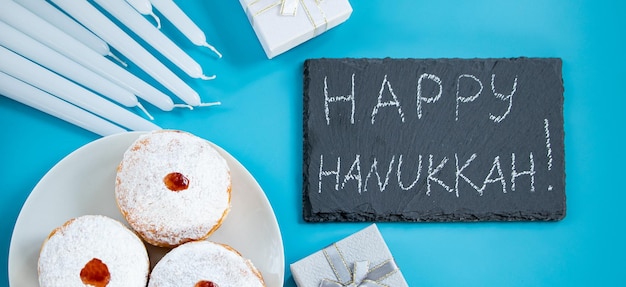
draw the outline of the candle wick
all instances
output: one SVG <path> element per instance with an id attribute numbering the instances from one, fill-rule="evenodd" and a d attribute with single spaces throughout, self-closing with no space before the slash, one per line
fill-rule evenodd
<path id="1" fill-rule="evenodd" d="M 206 42 L 205 42 L 201 45 L 208 48 L 214 52 L 218 57 L 218 58 L 222 58 L 222 54 L 213 46 L 209 44 Z"/>
<path id="2" fill-rule="evenodd" d="M 176 108 L 187 108 L 191 110 L 193 110 L 193 106 L 185 104 L 174 104 L 173 107 Z"/>
<path id="3" fill-rule="evenodd" d="M 154 120 L 154 118 L 145 108 L 142 104 L 138 102 L 137 105 L 137 106 L 150 120 Z"/>
<path id="4" fill-rule="evenodd" d="M 111 52 L 110 52 L 106 55 L 112 58 L 122 65 L 122 66 L 127 67 L 128 67 L 128 64 L 116 56 Z"/>
<path id="5" fill-rule="evenodd" d="M 209 76 L 203 75 L 202 76 L 201 74 L 200 79 L 205 80 L 212 80 L 216 78 L 216 75 Z"/>
<path id="6" fill-rule="evenodd" d="M 153 18 L 157 24 L 157 29 L 161 29 L 161 22 L 159 17 L 154 13 L 150 13 L 150 14 Z"/>
<path id="7" fill-rule="evenodd" d="M 205 107 L 212 106 L 221 105 L 221 102 L 218 101 L 216 102 L 202 103 L 198 106 L 201 107 Z"/>

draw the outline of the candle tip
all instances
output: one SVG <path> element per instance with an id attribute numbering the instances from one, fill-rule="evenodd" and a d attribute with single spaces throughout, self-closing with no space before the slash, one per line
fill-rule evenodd
<path id="1" fill-rule="evenodd" d="M 137 106 L 150 120 L 154 120 L 154 118 L 145 108 L 142 104 L 138 102 L 137 105 Z"/>
<path id="2" fill-rule="evenodd" d="M 202 103 L 198 106 L 201 107 L 205 107 L 212 106 L 221 105 L 221 102 L 218 101 L 216 102 Z"/>
<path id="3" fill-rule="evenodd" d="M 193 106 L 185 104 L 174 104 L 174 106 L 173 104 L 174 108 L 188 108 L 189 110 L 193 110 Z"/>
<path id="4" fill-rule="evenodd" d="M 108 56 L 112 58 L 118 62 L 120 64 L 125 67 L 128 67 L 128 64 L 115 55 L 111 52 L 109 52 Z"/>
<path id="5" fill-rule="evenodd" d="M 157 29 L 161 29 L 161 23 L 160 18 L 154 13 L 149 14 L 152 16 L 155 21 L 157 25 Z"/>
<path id="6" fill-rule="evenodd" d="M 222 58 L 222 54 L 213 46 L 209 44 L 206 42 L 204 42 L 202 46 L 206 47 L 213 51 L 218 57 L 218 58 Z"/>
<path id="7" fill-rule="evenodd" d="M 201 74 L 200 79 L 205 80 L 212 80 L 216 78 L 216 75 L 209 76 L 203 75 L 202 76 Z"/>

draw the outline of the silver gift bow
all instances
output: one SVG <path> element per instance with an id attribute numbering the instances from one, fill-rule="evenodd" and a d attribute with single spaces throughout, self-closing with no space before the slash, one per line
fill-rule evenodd
<path id="1" fill-rule="evenodd" d="M 323 279 L 319 286 L 320 287 L 376 287 L 387 286 L 380 282 L 399 270 L 393 259 L 389 259 L 379 265 L 369 269 L 369 261 L 358 261 L 353 264 L 353 271 L 351 272 L 346 261 L 335 243 L 324 249 L 323 252 L 336 277 L 337 280 Z"/>

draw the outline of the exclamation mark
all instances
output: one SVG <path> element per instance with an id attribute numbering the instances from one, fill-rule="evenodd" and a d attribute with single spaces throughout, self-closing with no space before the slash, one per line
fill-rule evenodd
<path id="1" fill-rule="evenodd" d="M 548 119 L 544 119 L 544 127 L 546 139 L 547 159 L 548 159 L 547 166 L 548 171 L 551 171 L 552 167 L 552 153 L 550 137 L 549 124 L 549 123 Z M 553 187 L 552 185 L 548 185 L 548 191 L 552 191 Z"/>

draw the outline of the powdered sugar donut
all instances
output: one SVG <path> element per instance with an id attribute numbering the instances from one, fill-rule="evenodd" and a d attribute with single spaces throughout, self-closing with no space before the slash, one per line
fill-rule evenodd
<path id="1" fill-rule="evenodd" d="M 85 215 L 68 221 L 63 225 L 55 229 L 45 241 L 41 249 L 38 263 L 39 281 L 40 286 L 77 286 L 112 287 L 119 286 L 134 287 L 145 286 L 148 279 L 149 261 L 146 249 L 139 237 L 119 222 L 106 216 L 96 215 Z"/>
<path id="2" fill-rule="evenodd" d="M 151 274 L 148 287 L 173 287 L 177 286 L 212 287 L 260 287 L 265 286 L 262 276 L 250 260 L 243 258 L 241 254 L 229 246 L 208 241 L 199 241 L 183 244 L 173 249 L 162 258 L 154 268 Z"/>
<path id="3" fill-rule="evenodd" d="M 149 133 L 141 136 L 127 149 L 117 170 L 115 195 L 119 208 L 130 225 L 145 241 L 156 246 L 171 247 L 190 241 L 205 239 L 219 227 L 230 209 L 231 182 L 229 168 L 226 161 L 208 141 L 186 132 L 171 130 L 163 130 Z"/>

